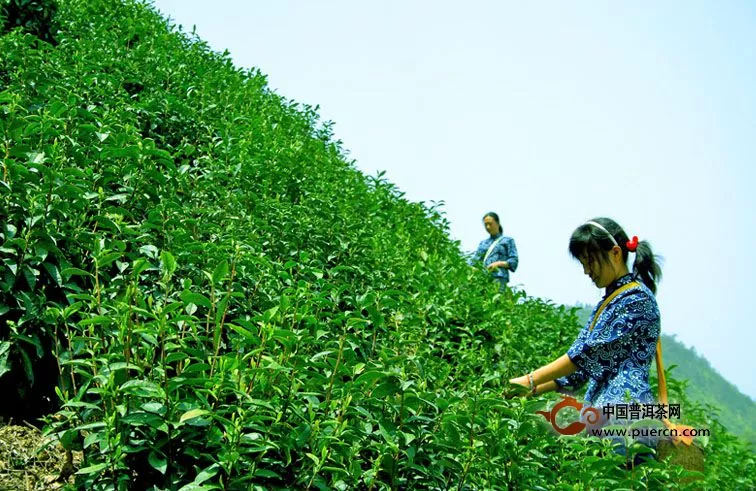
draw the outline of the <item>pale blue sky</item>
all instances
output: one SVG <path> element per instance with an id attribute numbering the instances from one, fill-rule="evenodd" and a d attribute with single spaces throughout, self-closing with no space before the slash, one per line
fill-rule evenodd
<path id="1" fill-rule="evenodd" d="M 756 307 L 750 282 L 756 271 L 756 192 L 756 4 L 749 1 L 709 2 L 607 2 L 421 1 L 278 1 L 272 2 L 177 0 L 156 0 L 155 6 L 190 32 L 195 24 L 198 35 L 217 51 L 229 50 L 237 66 L 260 68 L 277 94 L 320 108 L 322 119 L 335 121 L 335 135 L 367 175 L 386 169 L 386 176 L 414 201 L 444 201 L 453 237 L 470 251 L 486 236 L 480 220 L 487 210 L 498 211 L 506 234 L 514 237 L 521 253 L 520 267 L 511 280 L 532 294 L 562 303 L 596 303 L 601 295 L 566 251 L 571 231 L 588 218 L 605 215 L 615 218 L 631 234 L 648 240 L 666 260 L 658 297 L 662 314 L 662 328 L 706 356 L 717 370 L 752 397 L 756 397 L 754 323 Z"/>

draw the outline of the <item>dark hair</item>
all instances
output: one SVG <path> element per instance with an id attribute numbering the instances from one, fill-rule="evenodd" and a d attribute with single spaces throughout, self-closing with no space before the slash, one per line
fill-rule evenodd
<path id="1" fill-rule="evenodd" d="M 614 243 L 604 230 L 588 223 L 584 224 L 575 229 L 570 239 L 569 252 L 576 260 L 585 255 L 591 259 L 598 259 L 603 263 L 608 262 L 608 252 L 613 248 Z M 656 284 L 661 278 L 660 257 L 654 255 L 649 242 L 643 240 L 638 242 L 635 260 L 632 267 L 633 273 L 642 280 L 645 285 L 654 293 L 656 293 Z M 626 233 L 614 220 L 604 217 L 600 217 L 590 220 L 603 226 L 612 236 L 622 251 L 623 261 L 627 263 L 629 252 L 626 244 L 629 239 Z"/>
<path id="2" fill-rule="evenodd" d="M 494 212 L 488 212 L 482 217 L 484 221 L 486 217 L 490 217 L 493 218 L 499 227 L 499 233 L 503 233 L 503 231 L 498 214 Z"/>

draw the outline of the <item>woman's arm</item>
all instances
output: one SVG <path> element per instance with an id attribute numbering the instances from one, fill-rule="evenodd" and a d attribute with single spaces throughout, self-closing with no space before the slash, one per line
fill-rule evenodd
<path id="1" fill-rule="evenodd" d="M 546 383 L 537 385 L 536 390 L 534 395 L 540 394 L 556 390 L 560 387 L 558 385 L 555 381 L 551 381 Z"/>
<path id="2" fill-rule="evenodd" d="M 508 254 L 504 262 L 508 265 L 505 268 L 513 272 L 517 271 L 518 261 L 519 263 L 518 252 L 515 243 L 514 239 L 510 238 L 507 241 L 507 250 Z"/>
<path id="3" fill-rule="evenodd" d="M 539 368 L 530 373 L 537 393 L 555 390 L 557 386 L 554 380 L 558 378 L 572 374 L 578 369 L 566 354 L 549 364 Z M 530 381 L 528 375 L 510 379 L 510 383 L 521 385 L 530 388 Z"/>

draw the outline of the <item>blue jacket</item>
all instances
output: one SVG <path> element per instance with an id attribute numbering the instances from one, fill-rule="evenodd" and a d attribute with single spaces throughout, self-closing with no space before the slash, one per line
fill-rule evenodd
<path id="1" fill-rule="evenodd" d="M 473 257 L 477 261 L 482 261 L 492 243 L 502 238 L 494 248 L 484 263 L 485 267 L 497 261 L 507 261 L 509 264 L 509 270 L 502 268 L 498 268 L 491 273 L 493 277 L 504 283 L 509 282 L 509 271 L 515 272 L 518 265 L 518 254 L 514 239 L 499 234 L 494 237 L 489 237 L 485 240 L 481 241 Z"/>
<path id="2" fill-rule="evenodd" d="M 555 379 L 558 386 L 576 389 L 588 382 L 585 400 L 594 407 L 627 402 L 652 403 L 654 399 L 649 382 L 649 370 L 656 353 L 656 345 L 660 332 L 660 314 L 654 294 L 641 282 L 641 286 L 623 292 L 610 302 L 598 318 L 593 330 L 589 331 L 590 321 L 581 331 L 567 353 L 570 359 L 577 367 L 577 371 L 566 377 Z M 606 289 L 606 296 L 610 295 L 616 289 L 634 280 L 633 275 L 629 274 L 617 280 Z"/>

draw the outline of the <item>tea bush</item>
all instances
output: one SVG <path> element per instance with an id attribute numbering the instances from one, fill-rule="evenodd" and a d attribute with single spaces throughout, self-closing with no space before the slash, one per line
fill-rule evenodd
<path id="1" fill-rule="evenodd" d="M 16 28 L 20 28 L 44 41 L 55 44 L 54 34 L 57 29 L 55 18 L 58 3 L 54 0 L 1 0 L 0 5 L 0 32 L 4 33 Z"/>
<path id="2" fill-rule="evenodd" d="M 46 431 L 70 449 L 84 450 L 84 465 L 77 473 L 77 486 L 86 489 L 450 489 L 521 489 L 654 488 L 682 472 L 657 462 L 628 472 L 604 443 L 581 438 L 555 438 L 533 413 L 550 400 L 503 400 L 502 381 L 564 353 L 578 329 L 573 312 L 517 291 L 499 292 L 483 272 L 468 266 L 439 208 L 409 201 L 380 174 L 370 178 L 358 172 L 315 109 L 274 94 L 259 71 L 239 69 L 196 37 L 181 33 L 144 3 L 128 0 L 60 0 L 54 46 L 18 29 L 0 37 L 0 128 L 3 153 L 0 207 L 0 320 L 6 326 L 0 344 L 0 385 L 14 402 L 3 409 L 12 417 L 47 416 Z M 706 483 L 718 487 L 753 485 L 753 456 L 717 426 Z M 702 409 L 691 414 L 701 420 L 710 416 Z M 672 392 L 684 398 L 682 386 Z"/>

